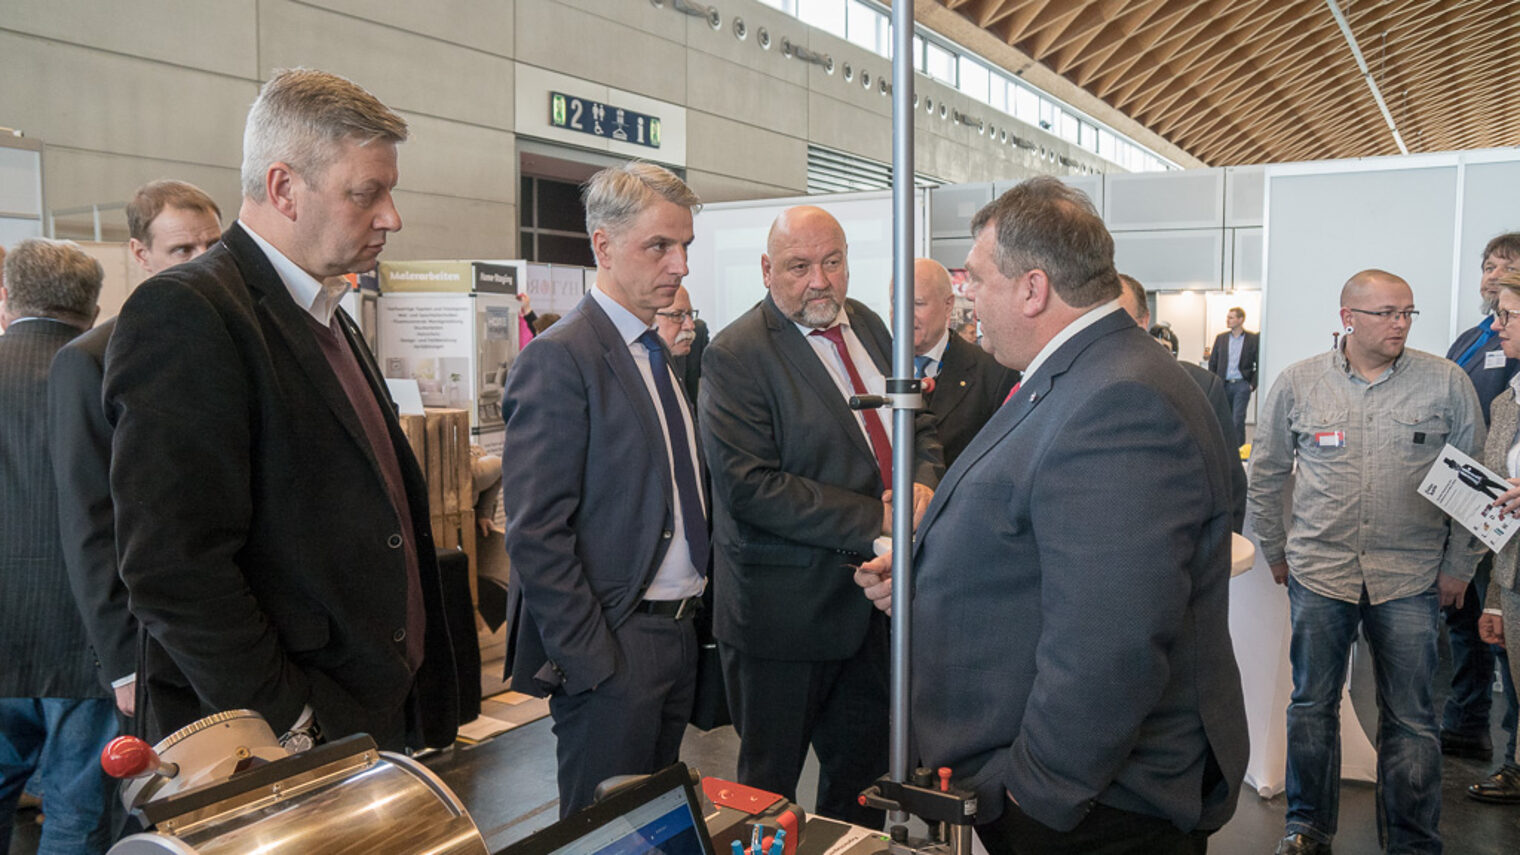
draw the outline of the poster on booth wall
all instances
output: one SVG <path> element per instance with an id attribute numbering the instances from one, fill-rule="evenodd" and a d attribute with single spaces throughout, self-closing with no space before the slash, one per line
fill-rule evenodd
<path id="1" fill-rule="evenodd" d="M 475 298 L 469 294 L 429 293 L 388 293 L 381 300 L 378 315 L 378 334 L 382 369 L 386 377 L 417 380 L 424 406 L 471 409 L 475 400 L 474 331 Z"/>
<path id="2" fill-rule="evenodd" d="M 481 294 L 475 296 L 475 339 L 478 358 L 478 393 L 473 421 L 475 429 L 484 429 L 499 426 L 503 423 L 501 404 L 507 376 L 520 351 L 520 309 L 514 294 Z"/>

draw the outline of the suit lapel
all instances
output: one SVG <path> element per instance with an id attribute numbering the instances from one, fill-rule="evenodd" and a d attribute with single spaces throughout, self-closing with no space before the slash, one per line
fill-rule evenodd
<path id="1" fill-rule="evenodd" d="M 977 375 L 971 369 L 974 364 L 964 348 L 968 346 L 953 331 L 949 335 L 940 370 L 935 379 L 935 386 L 931 397 L 935 405 L 934 409 L 941 417 L 953 411 L 972 390 L 977 380 Z"/>
<path id="2" fill-rule="evenodd" d="M 273 330 L 294 356 L 296 363 L 353 442 L 358 446 L 383 485 L 384 477 L 353 407 L 316 340 L 309 314 L 295 303 L 280 277 L 257 244 L 245 233 L 239 224 L 227 229 L 223 238 L 254 298 L 256 307 L 269 321 L 265 328 Z"/>
<path id="3" fill-rule="evenodd" d="M 960 455 L 943 478 L 919 527 L 915 543 L 922 543 L 925 534 L 968 470 L 1013 432 L 1058 388 L 1061 379 L 1082 352 L 1095 341 L 1122 328 L 1130 319 L 1124 312 L 1114 312 L 1082 330 L 1052 353 L 1034 375 L 1023 380 L 1014 396 L 998 409 Z"/>
<path id="4" fill-rule="evenodd" d="M 651 449 L 651 456 L 661 477 L 662 490 L 669 510 L 673 514 L 674 502 L 674 488 L 670 478 L 671 465 L 666 452 L 666 441 L 647 386 L 640 371 L 635 364 L 628 345 L 622 338 L 615 325 L 588 292 L 577 308 L 585 315 L 603 350 L 603 357 L 611 372 L 618 381 L 647 439 L 646 446 Z"/>
<path id="5" fill-rule="evenodd" d="M 874 463 L 876 459 L 853 413 L 842 398 L 838 387 L 810 344 L 792 322 L 784 317 L 768 295 L 764 299 L 767 324 L 775 347 L 812 389 L 822 404 L 860 453 L 865 455 Z"/>

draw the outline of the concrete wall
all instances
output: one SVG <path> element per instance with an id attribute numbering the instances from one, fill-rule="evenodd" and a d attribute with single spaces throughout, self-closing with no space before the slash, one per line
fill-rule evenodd
<path id="1" fill-rule="evenodd" d="M 888 61 L 751 0 L 721 0 L 722 27 L 643 0 L 209 0 L 4 0 L 0 36 L 0 123 L 44 142 L 44 192 L 49 210 L 123 203 L 138 184 L 163 176 L 186 179 L 210 191 L 230 219 L 237 209 L 241 130 L 248 105 L 273 69 L 304 64 L 348 76 L 378 95 L 412 124 L 412 139 L 403 147 L 398 201 L 406 227 L 389 243 L 388 258 L 516 256 L 518 111 L 542 112 L 544 105 L 515 103 L 514 78 L 521 66 L 533 66 L 686 107 L 686 170 L 690 184 L 709 202 L 805 193 L 808 143 L 815 143 L 881 161 L 890 161 L 890 100 L 876 83 L 891 72 Z M 950 182 L 1019 178 L 1042 172 L 1114 168 L 1104 160 L 921 77 L 917 84 L 917 170 Z M 958 112 L 1010 130 L 1036 146 L 1021 149 L 953 119 Z M 834 58 L 833 73 L 782 54 L 782 39 Z M 106 211 L 104 239 L 125 239 L 125 218 L 118 209 Z M 59 217 L 59 235 L 88 235 L 90 217 Z M 734 17 L 745 20 L 746 38 L 735 37 Z M 758 45 L 762 26 L 772 36 L 769 50 Z"/>

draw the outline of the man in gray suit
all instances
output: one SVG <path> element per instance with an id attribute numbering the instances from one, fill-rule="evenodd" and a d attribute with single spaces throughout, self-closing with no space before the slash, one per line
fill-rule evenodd
<path id="1" fill-rule="evenodd" d="M 1044 176 L 1018 185 L 976 214 L 967 271 L 986 346 L 1001 364 L 1024 372 L 1022 382 L 947 473 L 919 528 L 914 557 L 911 721 L 921 766 L 952 768 L 955 781 L 979 793 L 979 834 L 990 853 L 1204 852 L 1208 835 L 1232 816 L 1248 752 L 1241 686 L 1227 627 L 1230 554 L 1230 459 L 1219 429 L 1197 385 L 1120 307 L 1112 240 L 1086 196 Z M 881 608 L 890 607 L 890 558 L 862 566 L 856 577 Z"/>
<path id="2" fill-rule="evenodd" d="M 891 448 L 886 416 L 875 411 L 851 412 L 845 403 L 852 393 L 882 394 L 892 343 L 885 326 L 865 305 L 846 299 L 849 275 L 845 234 L 836 220 L 820 208 L 804 206 L 783 211 L 771 228 L 761 265 L 768 296 L 717 335 L 704 356 L 700 403 L 703 438 L 713 469 L 715 554 L 714 623 L 733 720 L 741 738 L 738 780 L 795 799 L 797 783 L 810 743 L 820 762 L 817 813 L 880 828 L 883 814 L 858 805 L 857 794 L 887 770 L 888 637 L 886 624 L 854 590 L 848 566 L 871 556 L 873 541 L 890 526 Z M 915 518 L 923 511 L 944 468 L 931 414 L 921 413 L 915 437 Z"/>
<path id="3" fill-rule="evenodd" d="M 128 610 L 126 589 L 117 572 L 114 513 L 109 484 L 112 430 L 101 402 L 105 353 L 116 324 L 114 316 L 74 340 L 55 355 L 49 375 L 48 394 L 52 428 L 51 449 L 59 501 L 59 523 L 70 580 L 86 621 L 86 629 L 101 666 L 101 677 L 113 691 L 118 709 L 128 718 L 136 716 L 137 625 Z M 210 197 L 194 185 L 174 180 L 159 180 L 140 186 L 127 206 L 130 253 L 148 277 L 201 254 L 220 240 L 220 209 Z"/>
<path id="4" fill-rule="evenodd" d="M 108 843 L 108 786 L 96 760 L 104 744 L 117 734 L 113 707 L 97 680 L 96 665 L 65 571 L 48 445 L 47 377 L 49 364 L 58 349 L 94 322 L 103 275 L 102 267 L 71 242 L 28 239 L 17 245 L 5 260 L 5 282 L 0 291 L 0 415 L 0 621 L 0 771 L 0 851 L 8 851 L 12 817 L 22 788 L 35 771 L 46 814 L 39 853 L 102 853 Z"/>
<path id="5" fill-rule="evenodd" d="M 512 567 L 507 606 L 512 638 L 507 665 L 515 690 L 549 698 L 556 736 L 561 817 L 591 804 L 596 785 L 610 776 L 653 772 L 676 761 L 694 698 L 698 642 L 692 621 L 707 580 L 709 525 L 692 414 L 655 327 L 656 312 L 670 307 L 685 275 L 698 198 L 680 179 L 662 167 L 635 161 L 594 175 L 584 190 L 587 226 L 598 267 L 596 286 L 572 311 L 526 346 L 507 378 L 503 402 L 506 541 Z"/>

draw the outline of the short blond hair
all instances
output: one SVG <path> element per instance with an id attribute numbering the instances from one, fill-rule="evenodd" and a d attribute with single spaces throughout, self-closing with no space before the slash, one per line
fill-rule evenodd
<path id="1" fill-rule="evenodd" d="M 315 69 L 299 68 L 277 71 L 262 88 L 249 112 L 244 131 L 241 179 L 244 196 L 257 202 L 265 202 L 265 178 L 270 165 L 283 161 L 307 183 L 318 183 L 337 156 L 343 143 L 350 142 L 362 146 L 377 142 L 401 143 L 409 137 L 407 123 L 370 93 L 345 78 Z"/>

